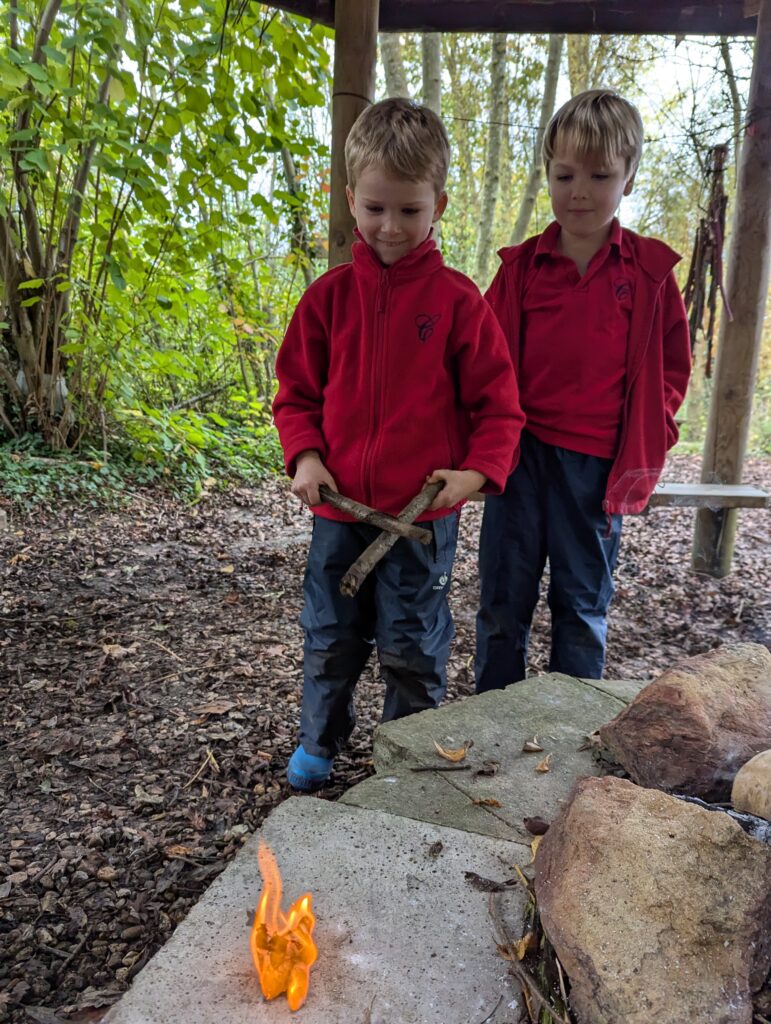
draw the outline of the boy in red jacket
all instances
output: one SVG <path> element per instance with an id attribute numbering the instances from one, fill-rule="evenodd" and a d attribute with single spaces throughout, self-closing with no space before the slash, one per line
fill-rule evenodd
<path id="1" fill-rule="evenodd" d="M 358 228 L 352 263 L 332 268 L 309 287 L 294 313 L 275 365 L 279 386 L 273 409 L 293 492 L 316 514 L 304 585 L 304 682 L 299 745 L 289 761 L 288 780 L 296 789 L 313 790 L 329 778 L 333 759 L 354 729 L 353 691 L 374 644 L 385 684 L 384 721 L 438 705 L 446 689 L 446 665 L 453 628 L 446 597 L 457 540 L 458 508 L 477 489 L 500 493 L 511 470 L 523 420 L 507 344 L 493 314 L 470 279 L 445 267 L 430 233 L 445 209 L 449 145 L 442 122 L 432 111 L 404 99 L 388 99 L 367 109 L 355 122 L 346 144 L 349 204 Z M 401 537 L 366 580 L 355 599 L 339 593 L 340 578 L 380 532 L 319 501 L 322 483 L 364 504 L 396 516 L 428 481 L 445 484 L 421 521 L 434 533 L 428 547 Z"/>
<path id="2" fill-rule="evenodd" d="M 690 370 L 689 332 L 684 307 L 672 270 L 680 258 L 662 242 L 622 229 L 615 215 L 622 197 L 631 192 L 642 149 L 643 126 L 637 109 L 613 92 L 595 89 L 574 97 L 553 116 L 545 135 L 543 153 L 555 221 L 540 235 L 500 252 L 502 264 L 486 296 L 507 334 L 528 426 L 522 435 L 519 462 L 502 495 L 487 497 L 480 540 L 481 601 L 477 620 L 476 691 L 500 688 L 525 677 L 529 630 L 547 557 L 550 567 L 548 599 L 553 623 L 549 671 L 600 679 L 604 665 L 607 613 L 613 592 L 612 574 L 618 555 L 622 514 L 640 512 L 646 505 L 678 433 L 673 416 L 684 398 Z"/>

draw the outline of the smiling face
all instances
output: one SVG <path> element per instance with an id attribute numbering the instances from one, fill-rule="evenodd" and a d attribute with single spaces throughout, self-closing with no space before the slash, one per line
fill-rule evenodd
<path id="1" fill-rule="evenodd" d="M 383 264 L 388 267 L 421 244 L 428 237 L 432 224 L 440 218 L 446 206 L 447 196 L 443 193 L 437 201 L 433 184 L 427 181 L 415 182 L 390 176 L 376 166 L 369 166 L 360 173 L 353 190 L 346 188 L 350 210 L 364 239 L 373 249 Z"/>
<path id="2" fill-rule="evenodd" d="M 627 172 L 625 157 L 617 156 L 611 161 L 590 155 L 578 155 L 574 147 L 568 144 L 556 146 L 548 168 L 548 183 L 553 212 L 564 234 L 578 241 L 602 244 L 606 238 L 622 197 L 631 193 L 635 174 Z"/>

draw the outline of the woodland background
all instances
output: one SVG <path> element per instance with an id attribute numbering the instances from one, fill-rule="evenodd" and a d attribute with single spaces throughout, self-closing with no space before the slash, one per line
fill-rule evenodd
<path id="1" fill-rule="evenodd" d="M 26 507 L 68 494 L 90 499 L 135 483 L 164 483 L 191 498 L 234 479 L 252 481 L 281 465 L 270 413 L 275 352 L 299 294 L 326 266 L 332 35 L 328 30 L 256 3 L 124 0 L 14 0 L 3 7 L 0 52 L 0 474 L 5 497 Z M 454 152 L 440 240 L 447 260 L 486 287 L 497 267 L 496 249 L 542 229 L 551 217 L 537 154 L 543 127 L 554 106 L 581 89 L 602 85 L 617 88 L 641 107 L 648 139 L 634 194 L 621 207 L 624 224 L 664 239 L 686 257 L 678 270 L 684 283 L 695 231 L 708 199 L 710 147 L 727 143 L 726 192 L 732 196 L 751 65 L 751 40 L 586 36 L 383 35 L 380 40 L 379 95 L 408 94 L 442 111 Z M 698 337 L 692 391 L 683 411 L 682 451 L 699 452 L 709 400 L 705 340 Z M 750 443 L 756 454 L 771 451 L 771 346 L 767 327 Z"/>

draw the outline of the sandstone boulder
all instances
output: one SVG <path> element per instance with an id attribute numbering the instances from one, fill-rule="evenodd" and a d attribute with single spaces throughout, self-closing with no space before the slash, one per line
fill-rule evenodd
<path id="1" fill-rule="evenodd" d="M 729 817 L 614 777 L 580 779 L 569 801 L 542 840 L 536 858 L 535 888 L 544 928 L 571 980 L 570 1004 L 582 1024 L 752 1024 L 752 992 L 760 988 L 771 964 L 771 849 L 746 835 Z"/>
<path id="2" fill-rule="evenodd" d="M 740 768 L 733 782 L 731 800 L 736 810 L 747 812 L 771 821 L 771 748 L 758 754 Z"/>
<path id="3" fill-rule="evenodd" d="M 728 801 L 736 771 L 757 753 L 771 747 L 771 652 L 760 644 L 733 644 L 681 661 L 643 689 L 617 717 L 600 729 L 601 740 L 637 784 L 695 796 L 714 802 Z"/>

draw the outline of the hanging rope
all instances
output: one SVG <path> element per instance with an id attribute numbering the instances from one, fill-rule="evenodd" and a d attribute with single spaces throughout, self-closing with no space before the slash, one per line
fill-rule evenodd
<path id="1" fill-rule="evenodd" d="M 689 315 L 691 350 L 693 355 L 699 329 L 703 332 L 707 345 L 705 376 L 711 378 L 714 333 L 718 290 L 722 297 L 725 314 L 731 321 L 733 317 L 723 286 L 723 249 L 727 200 L 724 188 L 724 170 L 728 149 L 728 145 L 722 144 L 711 148 L 708 174 L 711 180 L 709 200 L 705 215 L 700 218 L 694 242 L 688 277 L 683 293 L 685 305 Z"/>

